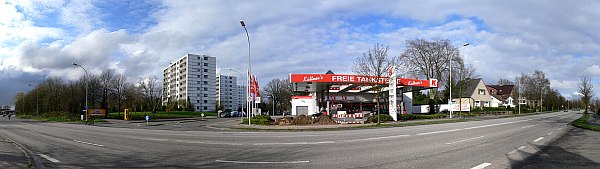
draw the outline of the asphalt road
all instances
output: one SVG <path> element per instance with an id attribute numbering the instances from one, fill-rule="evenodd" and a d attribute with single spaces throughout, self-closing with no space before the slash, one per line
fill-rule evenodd
<path id="1" fill-rule="evenodd" d="M 34 122 L 20 120 L 2 121 L 0 125 L 0 133 L 23 146 L 39 158 L 45 168 L 487 168 L 509 168 L 520 165 L 520 161 L 539 151 L 539 146 L 548 144 L 565 134 L 567 130 L 571 129 L 570 122 L 581 116 L 580 112 L 558 112 L 538 115 L 467 122 L 394 128 L 335 131 L 301 132 L 229 132 L 156 130 L 102 127 L 73 124 Z"/>

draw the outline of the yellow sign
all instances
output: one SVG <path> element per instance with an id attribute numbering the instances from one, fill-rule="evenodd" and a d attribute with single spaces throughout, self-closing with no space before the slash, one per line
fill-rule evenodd
<path id="1" fill-rule="evenodd" d="M 88 115 L 93 116 L 105 116 L 106 114 L 106 109 L 88 109 L 87 111 Z"/>

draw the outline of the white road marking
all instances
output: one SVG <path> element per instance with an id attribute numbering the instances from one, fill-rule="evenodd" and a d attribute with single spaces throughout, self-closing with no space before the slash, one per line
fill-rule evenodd
<path id="1" fill-rule="evenodd" d="M 101 147 L 105 146 L 103 145 L 92 143 L 86 142 L 77 140 L 73 140 L 74 142 L 78 142 L 79 143 L 91 145 Z"/>
<path id="2" fill-rule="evenodd" d="M 272 161 L 237 161 L 219 160 L 215 160 L 215 162 L 226 163 L 230 163 L 247 164 L 294 164 L 305 163 L 309 163 L 309 161 L 284 161 L 280 162 Z"/>
<path id="3" fill-rule="evenodd" d="M 467 130 L 480 128 L 496 126 L 510 124 L 520 122 L 529 121 L 533 119 L 528 119 L 526 120 L 520 120 L 516 121 L 508 122 L 493 124 L 478 126 L 471 127 L 459 129 L 446 130 L 440 131 L 428 132 L 415 134 L 418 135 L 425 135 L 436 134 L 449 132 L 456 131 Z"/>
<path id="4" fill-rule="evenodd" d="M 543 139 L 544 139 L 544 137 L 540 137 L 536 139 L 532 142 L 537 142 Z"/>
<path id="5" fill-rule="evenodd" d="M 348 142 L 363 141 L 375 140 L 382 139 L 389 139 L 391 138 L 406 137 L 411 135 L 394 135 L 396 136 L 392 136 L 378 137 L 373 138 L 357 139 L 347 140 L 344 142 Z"/>
<path id="6" fill-rule="evenodd" d="M 562 130 L 562 128 L 558 128 L 557 130 Z"/>
<path id="7" fill-rule="evenodd" d="M 205 142 L 195 141 L 181 140 L 174 140 L 174 142 L 183 143 L 199 144 L 203 144 Z"/>
<path id="8" fill-rule="evenodd" d="M 514 150 L 513 150 L 507 154 L 512 154 L 517 152 L 517 150 L 521 150 L 526 148 L 526 146 L 522 146 L 518 148 Z"/>
<path id="9" fill-rule="evenodd" d="M 480 137 L 471 138 L 457 141 L 446 143 L 444 144 L 453 144 L 467 141 L 477 139 L 485 137 L 483 136 L 478 136 Z"/>
<path id="10" fill-rule="evenodd" d="M 522 127 L 522 128 L 526 128 L 531 127 L 538 125 L 539 124 L 534 124 L 536 125 L 531 125 Z"/>
<path id="11" fill-rule="evenodd" d="M 464 129 L 454 129 L 450 130 L 446 130 L 440 131 L 428 132 L 415 134 L 418 135 L 425 135 L 436 134 L 450 132 L 455 131 L 459 131 Z"/>
<path id="12" fill-rule="evenodd" d="M 43 154 L 37 154 L 40 156 L 54 163 L 57 163 L 61 161 L 58 160 Z"/>
<path id="13" fill-rule="evenodd" d="M 333 144 L 336 142 L 330 141 L 325 141 L 321 142 L 300 142 L 284 143 L 255 143 L 252 145 L 307 145 L 324 144 Z"/>
<path id="14" fill-rule="evenodd" d="M 552 135 L 554 133 L 551 132 L 546 135 Z"/>
<path id="15" fill-rule="evenodd" d="M 479 165 L 472 168 L 470 169 L 482 169 L 491 165 L 491 163 L 483 163 Z"/>

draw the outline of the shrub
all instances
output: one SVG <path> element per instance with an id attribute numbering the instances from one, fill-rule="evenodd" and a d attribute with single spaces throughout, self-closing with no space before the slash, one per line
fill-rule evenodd
<path id="1" fill-rule="evenodd" d="M 302 115 L 298 116 L 292 120 L 291 124 L 294 125 L 307 125 L 312 124 L 312 122 L 311 118 L 305 115 Z"/>
<path id="2" fill-rule="evenodd" d="M 425 114 L 404 114 L 399 116 L 399 119 L 404 120 L 412 120 L 429 119 L 433 119 L 444 118 L 448 115 L 444 114 L 433 114 L 429 115 Z"/>
<path id="3" fill-rule="evenodd" d="M 260 115 L 251 118 L 251 124 L 262 125 L 271 125 L 272 122 L 274 122 L 269 115 Z M 246 124 L 248 123 L 248 119 L 246 118 L 244 118 L 242 124 Z"/>
<path id="4" fill-rule="evenodd" d="M 387 114 L 380 114 L 379 117 L 380 122 L 384 122 L 391 121 L 393 120 L 391 116 Z M 377 116 L 369 116 L 367 120 L 367 122 L 372 123 L 377 123 Z"/>

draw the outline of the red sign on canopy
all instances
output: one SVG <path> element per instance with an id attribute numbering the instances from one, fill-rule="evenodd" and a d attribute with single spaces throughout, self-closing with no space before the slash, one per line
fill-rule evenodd
<path id="1" fill-rule="evenodd" d="M 350 75 L 332 74 L 290 74 L 290 81 L 294 83 L 310 82 L 333 83 L 339 83 L 370 84 L 374 83 L 379 84 L 388 84 L 390 78 L 383 76 L 378 78 L 373 76 Z M 439 83 L 436 79 L 426 80 L 415 79 L 401 78 L 397 78 L 397 82 L 399 86 L 406 86 L 431 87 L 438 87 Z"/>

